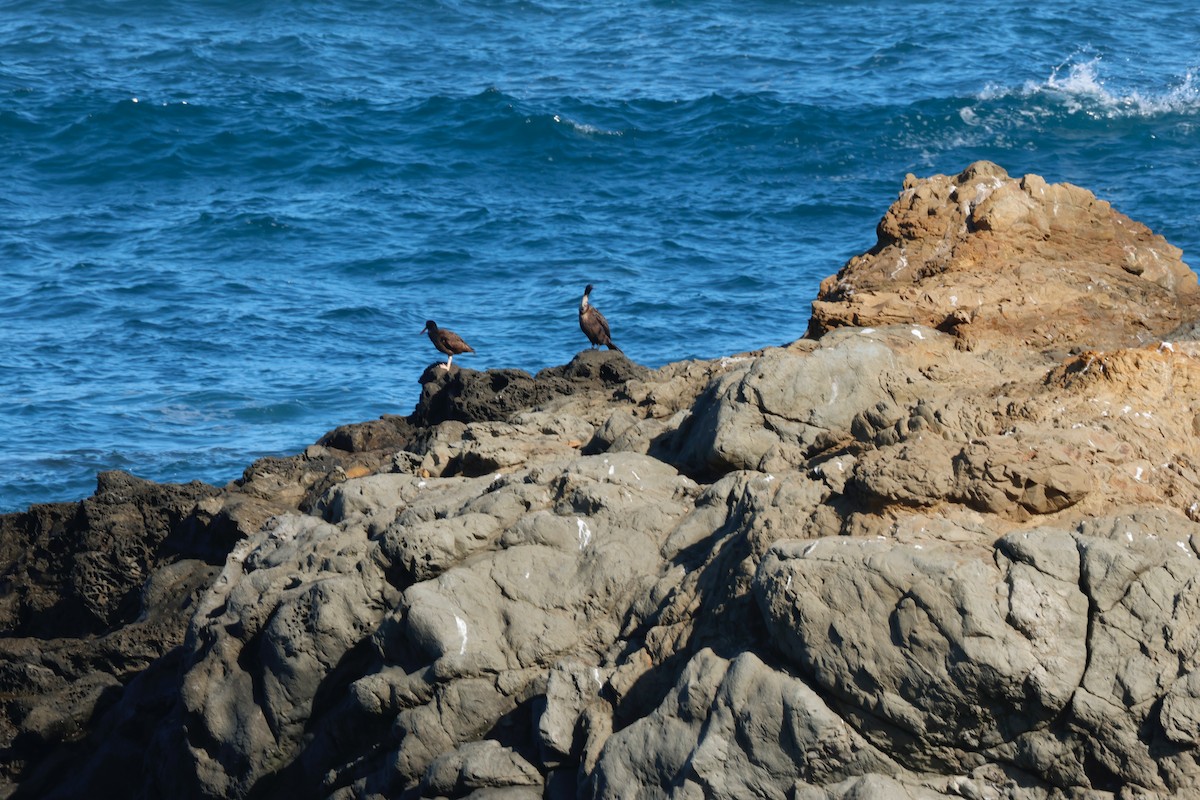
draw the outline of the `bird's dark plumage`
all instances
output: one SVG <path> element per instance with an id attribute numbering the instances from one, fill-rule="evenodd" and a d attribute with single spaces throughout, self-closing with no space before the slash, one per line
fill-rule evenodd
<path id="1" fill-rule="evenodd" d="M 589 302 L 589 296 L 594 287 L 589 283 L 585 289 L 579 308 L 579 321 L 580 327 L 593 346 L 606 346 L 611 350 L 622 350 L 612 342 L 608 320 Z"/>
<path id="2" fill-rule="evenodd" d="M 435 348 L 448 356 L 447 362 L 442 367 L 449 370 L 454 355 L 470 352 L 475 352 L 473 348 L 462 339 L 459 335 L 452 331 L 444 328 L 439 328 L 433 320 L 427 320 L 424 328 L 420 333 L 427 333 Z"/>

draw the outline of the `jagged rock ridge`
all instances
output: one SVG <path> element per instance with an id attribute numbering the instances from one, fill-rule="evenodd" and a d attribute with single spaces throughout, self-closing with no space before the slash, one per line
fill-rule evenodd
<path id="1" fill-rule="evenodd" d="M 957 176 L 911 177 L 879 226 L 879 244 L 822 285 L 806 338 L 786 347 L 645 371 L 618 353 L 590 351 L 536 377 L 513 371 L 428 370 L 416 413 L 338 428 L 298 457 L 258 461 L 231 487 L 165 487 L 107 474 L 93 499 L 1 518 L 6 636 L 0 643 L 7 693 L 2 729 L 8 795 L 67 798 L 87 793 L 184 797 L 528 797 L 1031 798 L 1184 797 L 1200 782 L 1200 497 L 1196 280 L 1175 249 L 1084 190 L 978 163 Z"/>

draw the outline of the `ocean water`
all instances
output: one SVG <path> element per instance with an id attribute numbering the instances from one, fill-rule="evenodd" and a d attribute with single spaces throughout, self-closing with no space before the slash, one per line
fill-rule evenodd
<path id="1" fill-rule="evenodd" d="M 628 356 L 648 366 L 781 344 L 802 336 L 819 281 L 874 243 L 874 228 L 908 174 L 956 173 L 976 159 L 1085 186 L 1195 257 L 1200 245 L 1200 18 L 1189 1 L 1015 2 L 966 5 L 945 0 L 602 2 L 483 0 L 288 2 L 284 0 L 5 0 L 0 15 L 0 511 L 90 495 L 98 470 L 123 469 L 153 480 L 228 482 L 259 456 L 296 452 L 336 425 L 412 411 L 422 368 L 441 357 L 419 333 L 427 317 L 462 334 L 479 352 L 455 360 L 469 367 L 539 369 L 564 363 L 586 346 L 574 314 L 586 282 Z"/>

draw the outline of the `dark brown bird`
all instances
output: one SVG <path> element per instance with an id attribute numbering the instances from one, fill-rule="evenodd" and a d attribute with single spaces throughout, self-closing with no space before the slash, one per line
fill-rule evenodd
<path id="1" fill-rule="evenodd" d="M 593 285 L 587 284 L 579 308 L 579 321 L 580 327 L 594 347 L 602 345 L 619 352 L 624 352 L 611 340 L 609 323 L 599 310 L 589 303 L 589 296 L 593 289 Z"/>
<path id="2" fill-rule="evenodd" d="M 450 330 L 438 327 L 433 320 L 427 320 L 421 333 L 428 333 L 430 339 L 437 350 L 448 355 L 447 363 L 440 365 L 443 369 L 449 370 L 454 355 L 470 352 L 474 354 L 475 350 L 457 334 Z"/>

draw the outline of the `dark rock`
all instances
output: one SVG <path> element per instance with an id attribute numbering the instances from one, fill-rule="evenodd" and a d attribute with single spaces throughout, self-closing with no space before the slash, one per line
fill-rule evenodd
<path id="1" fill-rule="evenodd" d="M 381 450 L 402 450 L 418 432 L 415 426 L 408 418 L 385 414 L 381 419 L 341 426 L 325 434 L 316 444 L 352 453 L 358 453 Z"/>
<path id="2" fill-rule="evenodd" d="M 170 655 L 180 645 L 193 602 L 214 578 L 231 542 L 210 531 L 211 518 L 198 508 L 220 491 L 204 484 L 161 485 L 114 471 L 100 475 L 95 495 L 79 503 L 32 507 L 28 512 L 0 516 L 4 577 L 4 636 L 0 640 L 0 670 L 9 700 L 0 707 L 0 741 L 5 778 L 21 787 L 15 796 L 68 797 L 124 783 L 141 762 L 154 726 L 139 714 L 160 712 L 172 703 L 179 690 Z M 100 751 L 107 755 L 104 760 L 79 759 L 79 754 Z"/>
<path id="3" fill-rule="evenodd" d="M 193 513 L 198 501 L 218 495 L 219 489 L 205 484 L 161 485 L 121 472 L 101 472 L 95 495 L 79 503 L 35 506 L 25 512 L 0 516 L 0 567 L 3 571 L 3 630 L 10 635 L 49 638 L 101 634 L 132 621 L 141 611 L 139 593 L 144 582 L 160 565 L 181 557 L 198 557 L 218 561 L 224 558 L 223 548 L 206 541 L 197 529 L 205 526 Z"/>
<path id="4" fill-rule="evenodd" d="M 412 419 L 417 425 L 430 426 L 446 421 L 474 422 L 507 421 L 517 412 L 530 409 L 559 397 L 598 391 L 613 393 L 630 380 L 646 376 L 649 370 L 632 362 L 620 351 L 587 350 L 580 352 L 568 365 L 540 370 L 536 377 L 520 370 L 500 369 L 483 372 L 457 368 L 445 370 L 436 365 L 429 367 L 421 377 L 422 392 Z"/>

